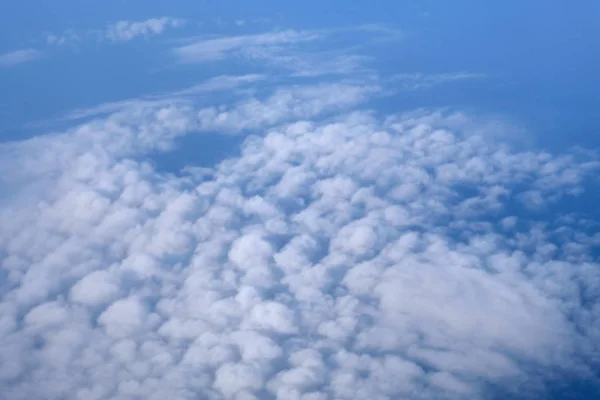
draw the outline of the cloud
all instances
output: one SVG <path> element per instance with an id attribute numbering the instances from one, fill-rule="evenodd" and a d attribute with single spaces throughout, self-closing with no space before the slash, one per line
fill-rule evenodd
<path id="1" fill-rule="evenodd" d="M 58 46 L 71 45 L 82 42 L 82 36 L 73 30 L 71 29 L 66 31 L 59 35 L 51 33 L 46 34 L 45 37 L 46 44 L 51 45 Z"/>
<path id="2" fill-rule="evenodd" d="M 246 75 L 244 76 L 223 76 L 212 78 L 203 83 L 169 93 L 102 104 L 90 108 L 75 110 L 62 117 L 53 120 L 38 122 L 33 126 L 46 127 L 71 121 L 93 120 L 75 129 L 81 133 L 83 141 L 91 141 L 111 142 L 128 152 L 135 147 L 143 151 L 168 147 L 171 139 L 181 136 L 192 129 L 202 132 L 217 131 L 233 135 L 245 135 L 254 130 L 299 118 L 308 118 L 330 115 L 366 101 L 379 93 L 382 89 L 375 83 L 367 85 L 349 81 L 326 83 L 319 83 L 312 85 L 281 85 L 272 89 L 267 97 L 260 98 L 251 90 L 242 90 L 236 95 L 235 88 L 263 81 L 264 75 Z M 219 91 L 227 91 L 231 104 L 212 105 L 205 102 Z M 147 135 L 144 131 L 148 129 L 155 131 L 162 123 L 149 127 L 147 123 L 154 124 L 157 118 L 164 121 L 164 134 Z M 182 125 L 177 133 L 167 133 L 175 120 Z M 144 126 L 137 133 L 134 125 L 140 123 Z M 44 136 L 38 139 L 44 141 Z M 54 151 L 70 151 L 66 149 L 61 150 Z M 96 135 L 89 134 L 96 131 Z"/>
<path id="3" fill-rule="evenodd" d="M 127 42 L 135 39 L 141 37 L 147 38 L 161 34 L 170 29 L 180 28 L 186 25 L 186 20 L 172 17 L 160 17 L 139 21 L 123 20 L 110 24 L 105 28 L 100 30 L 96 29 L 90 30 L 86 32 L 81 32 L 74 29 L 69 29 L 60 34 L 52 33 L 46 33 L 44 36 L 45 43 L 52 46 L 57 46 L 74 45 L 82 43 L 86 40 L 93 39 L 99 42 L 103 42 L 107 41 L 112 43 Z"/>
<path id="4" fill-rule="evenodd" d="M 0 54 L 0 67 L 12 67 L 24 63 L 32 61 L 40 57 L 41 53 L 37 50 L 33 49 L 22 49 L 6 53 Z"/>
<path id="5" fill-rule="evenodd" d="M 590 368 L 599 363 L 600 326 L 598 265 L 592 251 L 596 238 L 571 218 L 558 218 L 542 223 L 518 201 L 530 191 L 549 208 L 562 196 L 580 195 L 600 167 L 596 156 L 575 152 L 553 155 L 537 151 L 518 152 L 489 132 L 499 125 L 463 114 L 431 110 L 380 116 L 354 107 L 379 91 L 375 88 L 333 82 L 307 86 L 282 86 L 263 96 L 247 98 L 226 107 L 197 105 L 193 102 L 130 106 L 58 134 L 0 145 L 0 160 L 15 173 L 0 179 L 4 194 L 0 209 L 1 302 L 0 343 L 0 362 L 0 389 L 8 398 L 155 399 L 229 398 L 244 399 L 431 399 L 486 398 L 491 384 L 523 392 L 537 382 L 570 374 L 587 379 Z M 172 149 L 177 136 L 199 134 L 240 133 L 250 128 L 258 134 L 246 139 L 238 157 L 228 159 L 201 174 L 166 174 L 156 170 L 145 156 L 150 151 Z"/>
<path id="6" fill-rule="evenodd" d="M 403 33 L 391 28 L 375 24 L 333 29 L 309 30 L 300 31 L 292 30 L 274 31 L 257 34 L 218 37 L 214 38 L 190 38 L 187 43 L 171 49 L 180 63 L 198 63 L 219 62 L 225 60 L 234 60 L 253 63 L 289 72 L 296 77 L 314 77 L 328 75 L 364 75 L 373 72 L 364 66 L 372 59 L 368 55 L 362 54 L 358 51 L 370 44 L 380 41 L 397 41 L 403 37 Z M 340 46 L 338 40 L 346 40 L 349 34 L 353 35 L 353 45 Z"/>
<path id="7" fill-rule="evenodd" d="M 185 62 L 195 62 L 193 63 L 221 60 L 229 56 L 250 56 L 261 49 L 270 48 L 281 45 L 287 45 L 316 40 L 323 36 L 320 33 L 311 31 L 302 31 L 286 30 L 284 31 L 264 33 L 260 34 L 233 36 L 228 37 L 205 39 L 201 39 L 189 44 L 177 47 L 173 51 L 180 61 Z"/>
<path id="8" fill-rule="evenodd" d="M 64 121 L 70 121 L 102 116 L 122 110 L 148 107 L 152 106 L 155 107 L 175 104 L 180 103 L 190 96 L 197 96 L 202 94 L 213 93 L 223 91 L 231 91 L 239 87 L 257 82 L 266 78 L 258 73 L 238 76 L 217 76 L 199 84 L 188 87 L 184 89 L 161 94 L 142 96 L 144 97 L 113 102 L 109 102 L 88 108 L 73 110 L 59 120 Z"/>
<path id="9" fill-rule="evenodd" d="M 147 37 L 163 33 L 167 28 L 177 28 L 185 25 L 185 20 L 171 17 L 163 17 L 159 18 L 153 18 L 143 21 L 120 21 L 108 27 L 104 36 L 109 40 L 114 42 L 121 41 L 128 41 L 141 36 Z"/>

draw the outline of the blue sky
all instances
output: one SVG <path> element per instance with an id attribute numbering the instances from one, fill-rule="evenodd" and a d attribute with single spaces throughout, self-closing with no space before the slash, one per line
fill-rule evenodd
<path id="1" fill-rule="evenodd" d="M 600 82 L 594 73 L 600 65 L 600 57 L 595 50 L 600 29 L 596 23 L 600 13 L 598 3 L 587 1 L 575 6 L 557 1 L 544 3 L 514 1 L 475 5 L 470 2 L 451 2 L 388 3 L 385 7 L 367 7 L 365 3 L 357 2 L 341 7 L 335 2 L 304 2 L 295 6 L 267 1 L 257 4 L 241 1 L 217 5 L 211 2 L 190 5 L 184 2 L 169 6 L 147 2 L 112 2 L 110 6 L 62 1 L 59 5 L 34 1 L 3 5 L 0 46 L 7 52 L 25 48 L 42 50 L 41 59 L 34 64 L 3 71 L 2 92 L 8 98 L 1 100 L 8 114 L 4 129 L 19 130 L 22 124 L 33 119 L 43 119 L 78 106 L 137 96 L 156 91 L 182 87 L 202 79 L 213 71 L 198 70 L 155 72 L 166 65 L 164 36 L 172 38 L 185 35 L 180 31 L 167 33 L 151 43 L 139 41 L 122 46 L 98 46 L 94 41 L 79 44 L 75 50 L 45 48 L 43 33 L 61 33 L 71 28 L 81 32 L 104 28 L 108 23 L 123 20 L 140 20 L 167 15 L 204 22 L 204 26 L 185 29 L 188 34 L 219 34 L 257 32 L 272 28 L 317 29 L 369 23 L 388 24 L 406 33 L 406 41 L 365 50 L 375 54 L 377 66 L 384 73 L 412 72 L 435 73 L 454 71 L 475 71 L 489 75 L 488 82 L 461 90 L 441 88 L 439 94 L 416 100 L 419 106 L 459 105 L 465 107 L 480 107 L 483 111 L 509 114 L 538 131 L 551 132 L 559 141 L 569 126 L 568 138 L 584 143 L 594 140 L 592 132 L 599 122 L 593 111 Z M 271 22 L 236 26 L 234 21 L 267 19 Z"/>
<path id="2" fill-rule="evenodd" d="M 0 281 L 0 392 L 12 399 L 440 399 L 596 399 L 600 393 L 600 215 L 598 211 L 600 54 L 600 6 L 597 2 L 511 1 L 475 4 L 467 1 L 371 2 L 178 1 L 36 2 L 0 3 Z"/>

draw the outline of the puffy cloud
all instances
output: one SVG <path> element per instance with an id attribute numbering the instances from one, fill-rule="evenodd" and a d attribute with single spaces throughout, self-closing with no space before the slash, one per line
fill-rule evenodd
<path id="1" fill-rule="evenodd" d="M 24 63 L 32 61 L 40 57 L 41 53 L 37 50 L 33 49 L 23 49 L 14 51 L 0 54 L 0 67 L 12 67 Z"/>
<path id="2" fill-rule="evenodd" d="M 582 377 L 599 363 L 600 323 L 598 267 L 591 250 L 599 242 L 579 217 L 568 215 L 540 223 L 527 207 L 533 204 L 551 208 L 565 196 L 580 196 L 599 165 L 594 155 L 577 152 L 553 155 L 537 151 L 521 152 L 497 141 L 497 126 L 459 113 L 425 111 L 384 117 L 365 112 L 340 113 L 368 97 L 376 88 L 333 82 L 309 87 L 279 88 L 265 98 L 244 99 L 226 108 L 199 106 L 190 101 L 128 106 L 60 134 L 0 145 L 0 160 L 15 173 L 0 180 L 7 189 L 0 207 L 0 258 L 2 265 L 0 326 L 0 390 L 7 398 L 145 399 L 393 399 L 486 398 L 486 387 L 497 385 L 518 388 L 521 381 L 542 381 L 556 371 Z M 172 149 L 177 136 L 210 132 L 241 133 L 252 130 L 261 134 L 246 138 L 240 154 L 202 173 L 164 174 L 143 159 L 149 151 Z"/>
<path id="3" fill-rule="evenodd" d="M 109 26 L 106 31 L 105 36 L 109 41 L 128 41 L 140 36 L 146 37 L 160 34 L 168 28 L 176 28 L 185 25 L 185 20 L 171 17 L 161 17 L 159 18 L 151 18 L 144 21 L 119 21 Z"/>
<path id="4" fill-rule="evenodd" d="M 70 296 L 73 301 L 85 304 L 91 306 L 104 304 L 117 297 L 120 290 L 117 279 L 112 279 L 109 272 L 105 270 L 97 270 L 87 275 L 76 283 L 70 290 Z"/>

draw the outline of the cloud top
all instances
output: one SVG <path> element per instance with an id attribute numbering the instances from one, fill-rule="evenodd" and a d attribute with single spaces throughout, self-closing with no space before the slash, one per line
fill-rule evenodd
<path id="1" fill-rule="evenodd" d="M 577 149 L 551 153 L 514 144 L 509 138 L 524 134 L 500 118 L 483 117 L 454 110 L 424 109 L 397 114 L 380 105 L 411 90 L 426 90 L 450 83 L 487 78 L 486 74 L 460 73 L 379 75 L 365 47 L 405 39 L 403 32 L 380 24 L 324 30 L 273 30 L 261 33 L 195 37 L 166 44 L 176 69 L 198 63 L 204 73 L 214 68 L 224 73 L 251 65 L 248 74 L 216 76 L 191 87 L 71 111 L 57 121 L 69 127 L 24 141 L 0 142 L 0 185 L 0 394 L 11 399 L 149 399 L 318 400 L 337 399 L 483 400 L 513 395 L 543 398 L 545 384 L 566 379 L 591 380 L 600 367 L 600 308 L 599 222 L 582 213 L 575 203 L 599 182 L 600 158 L 595 152 Z M 47 38 L 48 44 L 63 45 L 95 36 L 103 42 L 124 43 L 181 27 L 184 21 L 168 17 L 139 21 L 121 21 L 87 35 L 73 31 Z M 221 135 L 236 136 L 241 146 L 212 166 L 204 158 Z M 193 162 L 176 172 L 164 165 L 163 152 L 174 152 Z M 7 67 L 38 55 L 27 50 L 2 56 Z"/>
<path id="2" fill-rule="evenodd" d="M 548 208 L 565 196 L 579 195 L 600 165 L 594 157 L 578 153 L 558 155 L 516 151 L 486 133 L 491 125 L 463 114 L 429 111 L 380 117 L 358 110 L 326 120 L 317 117 L 342 90 L 340 86 L 287 88 L 224 111 L 207 112 L 190 104 L 146 106 L 127 116 L 116 113 L 58 136 L 2 145 L 0 150 L 22 174 L 1 210 L 0 245 L 3 271 L 0 358 L 0 389 L 11 399 L 52 398 L 119 399 L 148 398 L 272 399 L 485 398 L 488 384 L 518 387 L 522 378 L 539 382 L 556 371 L 579 374 L 597 363 L 600 314 L 593 305 L 599 294 L 597 266 L 591 251 L 600 239 L 584 229 L 584 220 L 573 216 L 541 223 L 524 208 L 531 192 Z M 205 132 L 238 132 L 250 126 L 264 134 L 247 138 L 240 154 L 201 174 L 165 175 L 140 158 L 154 144 L 168 145 L 179 135 L 202 134 L 202 120 L 210 114 Z"/>

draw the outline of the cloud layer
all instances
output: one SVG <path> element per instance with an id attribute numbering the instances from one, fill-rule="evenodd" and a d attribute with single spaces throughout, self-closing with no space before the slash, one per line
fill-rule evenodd
<path id="1" fill-rule="evenodd" d="M 428 111 L 382 116 L 353 108 L 380 88 L 335 82 L 313 86 L 280 87 L 265 97 L 251 97 L 227 107 L 198 106 L 188 100 L 130 105 L 60 134 L 0 145 L 1 169 L 10 168 L 15 174 L 0 177 L 4 190 L 0 203 L 0 294 L 0 390 L 7 398 L 132 399 L 433 399 L 486 398 L 490 384 L 522 389 L 518 382 L 540 382 L 556 373 L 585 377 L 598 362 L 600 274 L 591 250 L 600 243 L 600 236 L 589 233 L 584 219 L 572 214 L 541 222 L 527 207 L 549 207 L 566 197 L 580 195 L 600 166 L 595 156 L 576 152 L 557 155 L 534 151 L 520 152 L 497 139 L 498 124 L 459 113 Z M 182 135 L 257 132 L 246 139 L 240 155 L 209 169 L 189 168 L 177 176 L 160 172 L 144 156 L 151 151 L 171 149 Z"/>

